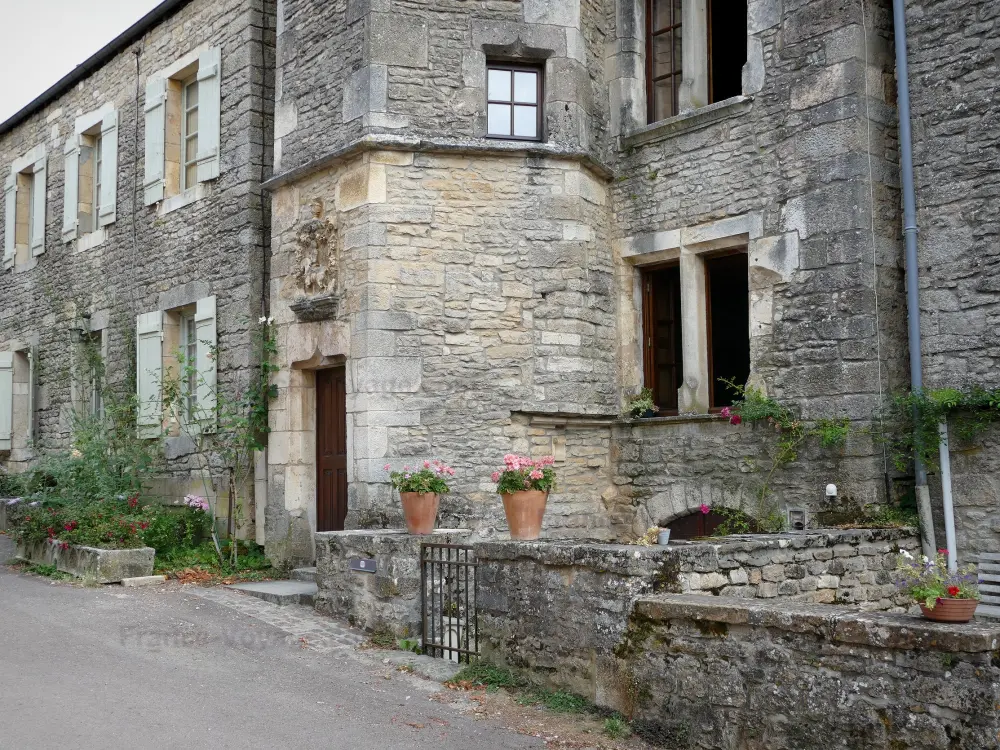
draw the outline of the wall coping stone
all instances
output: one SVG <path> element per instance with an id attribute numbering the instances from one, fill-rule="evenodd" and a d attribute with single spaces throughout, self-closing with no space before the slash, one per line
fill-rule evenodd
<path id="1" fill-rule="evenodd" d="M 473 533 L 468 529 L 458 528 L 454 529 L 436 529 L 426 535 L 412 535 L 405 529 L 356 529 L 336 531 L 316 532 L 314 536 L 317 541 L 322 541 L 334 539 L 371 537 L 402 536 L 411 536 L 416 539 L 433 539 L 433 537 Z"/>
<path id="2" fill-rule="evenodd" d="M 1000 625 L 960 624 L 938 623 L 911 615 L 880 612 L 864 612 L 852 607 L 805 603 L 789 600 L 743 599 L 676 594 L 657 594 L 640 597 L 636 600 L 634 614 L 652 621 L 686 620 L 763 627 L 795 633 L 810 633 L 832 642 L 889 649 L 975 653 L 996 651 L 1000 645 Z"/>
<path id="3" fill-rule="evenodd" d="M 354 140 L 304 164 L 279 174 L 263 182 L 261 188 L 271 191 L 369 151 L 399 151 L 425 153 L 496 156 L 519 155 L 578 161 L 605 180 L 609 180 L 614 173 L 610 167 L 594 159 L 590 153 L 581 149 L 564 147 L 554 143 L 540 142 L 499 141 L 488 139 L 466 138 L 432 138 L 383 134 L 370 134 Z"/>

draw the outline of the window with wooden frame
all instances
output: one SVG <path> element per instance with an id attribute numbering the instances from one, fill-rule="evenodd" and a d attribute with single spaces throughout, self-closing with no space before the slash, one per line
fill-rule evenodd
<path id="1" fill-rule="evenodd" d="M 646 69 L 648 121 L 653 123 L 679 114 L 679 92 L 682 80 L 682 0 L 646 0 Z"/>
<path id="2" fill-rule="evenodd" d="M 705 257 L 709 391 L 709 409 L 717 409 L 731 405 L 737 394 L 725 381 L 741 385 L 746 384 L 750 371 L 748 253 L 742 249 Z"/>
<path id="3" fill-rule="evenodd" d="M 543 96 L 543 71 L 541 67 L 491 62 L 487 64 L 487 137 L 496 138 L 539 141 L 543 138 L 542 104 Z"/>
<path id="4" fill-rule="evenodd" d="M 681 315 L 680 270 L 678 263 L 647 269 L 642 272 L 644 353 L 644 384 L 651 390 L 660 414 L 678 414 L 678 391 L 683 379 Z"/>
<path id="5" fill-rule="evenodd" d="M 182 83 L 182 96 L 181 147 L 182 151 L 181 182 L 180 188 L 182 191 L 197 184 L 197 165 L 199 118 L 199 105 L 198 101 L 199 87 L 198 77 L 194 76 Z"/>

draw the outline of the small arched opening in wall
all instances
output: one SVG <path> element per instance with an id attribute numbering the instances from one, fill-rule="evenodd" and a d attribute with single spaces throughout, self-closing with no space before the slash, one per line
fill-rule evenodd
<path id="1" fill-rule="evenodd" d="M 726 516 L 711 509 L 706 513 L 699 509 L 674 519 L 664 526 L 671 530 L 670 540 L 685 540 L 708 537 L 728 531 L 730 533 L 756 533 L 758 529 L 756 522 L 750 517 L 737 510 L 727 511 Z"/>

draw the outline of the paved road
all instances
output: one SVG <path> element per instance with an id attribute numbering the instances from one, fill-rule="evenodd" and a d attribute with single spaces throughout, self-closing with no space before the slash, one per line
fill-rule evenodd
<path id="1" fill-rule="evenodd" d="M 82 588 L 17 574 L 0 564 L 0 750 L 60 747 L 83 748 L 326 748 L 352 750 L 423 748 L 458 750 L 542 747 L 540 741 L 471 717 L 457 707 L 431 700 L 439 684 L 395 671 L 347 647 L 335 644 L 324 653 L 303 645 L 298 638 L 258 618 L 181 589 Z M 10 552 L 8 539 L 0 535 L 0 559 Z"/>

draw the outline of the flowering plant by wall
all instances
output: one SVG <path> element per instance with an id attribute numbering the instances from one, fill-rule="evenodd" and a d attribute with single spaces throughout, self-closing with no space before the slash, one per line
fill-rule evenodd
<path id="1" fill-rule="evenodd" d="M 521 456 L 514 454 L 506 454 L 504 458 L 504 468 L 494 472 L 491 476 L 492 481 L 497 484 L 496 493 L 503 495 L 519 491 L 534 490 L 548 492 L 555 488 L 555 473 L 553 468 L 554 460 L 553 456 L 546 456 L 536 460 L 526 456 Z"/>
<path id="2" fill-rule="evenodd" d="M 916 602 L 922 604 L 929 609 L 934 609 L 938 599 L 979 599 L 980 595 L 977 583 L 977 574 L 974 566 L 966 566 L 953 573 L 948 570 L 946 550 L 940 549 L 932 560 L 923 555 L 919 559 L 903 549 L 898 558 L 898 566 L 895 572 L 897 588 Z"/>
<path id="3" fill-rule="evenodd" d="M 450 491 L 446 478 L 455 476 L 455 470 L 440 460 L 436 459 L 432 461 L 424 460 L 422 468 L 406 466 L 400 471 L 391 471 L 391 464 L 385 464 L 384 469 L 390 472 L 390 479 L 392 486 L 401 492 L 409 492 L 446 494 Z"/>

